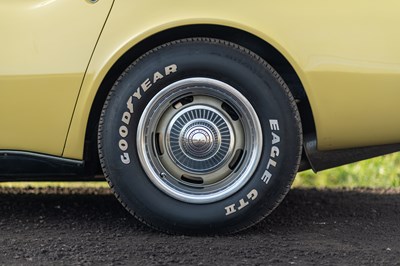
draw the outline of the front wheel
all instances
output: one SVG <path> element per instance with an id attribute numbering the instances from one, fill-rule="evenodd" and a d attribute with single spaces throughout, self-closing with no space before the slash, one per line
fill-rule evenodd
<path id="1" fill-rule="evenodd" d="M 99 125 L 99 146 L 100 158 L 104 173 L 117 196 L 126 208 L 138 218 L 153 227 L 167 232 L 192 234 L 205 233 L 231 233 L 247 228 L 268 215 L 279 203 L 287 192 L 296 173 L 301 151 L 301 127 L 298 112 L 292 95 L 278 74 L 262 59 L 250 51 L 235 44 L 216 39 L 196 38 L 172 42 L 153 49 L 134 62 L 120 77 L 110 92 L 104 106 Z"/>

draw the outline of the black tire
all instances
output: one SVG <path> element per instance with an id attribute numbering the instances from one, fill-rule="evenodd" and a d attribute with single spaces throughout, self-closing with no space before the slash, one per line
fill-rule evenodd
<path id="1" fill-rule="evenodd" d="M 264 218 L 280 203 L 288 191 L 296 174 L 300 160 L 302 140 L 300 117 L 293 97 L 281 77 L 260 57 L 243 47 L 221 40 L 205 38 L 192 38 L 167 43 L 148 52 L 133 63 L 124 71 L 111 90 L 103 107 L 99 125 L 99 151 L 101 164 L 105 175 L 116 196 L 127 210 L 140 220 L 154 228 L 168 233 L 199 234 L 232 233 L 250 227 Z"/>

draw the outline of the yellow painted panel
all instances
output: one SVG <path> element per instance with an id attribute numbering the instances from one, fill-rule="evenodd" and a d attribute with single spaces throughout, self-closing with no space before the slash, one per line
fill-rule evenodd
<path id="1" fill-rule="evenodd" d="M 76 98 L 76 92 L 71 94 L 71 88 L 79 88 L 82 77 L 82 74 L 72 74 L 68 75 L 57 75 L 11 76 L 7 77 L 1 76 L 0 81 L 0 148 L 8 150 L 20 150 L 40 152 L 59 155 L 63 147 L 65 135 L 72 112 L 72 105 Z"/>
<path id="2" fill-rule="evenodd" d="M 81 159 L 83 150 L 83 141 L 89 111 L 97 89 L 105 75 L 112 65 L 121 55 L 140 41 L 157 32 L 177 26 L 204 23 L 230 26 L 247 31 L 267 41 L 281 52 L 296 70 L 305 88 L 311 104 L 317 128 L 318 146 L 322 150 L 400 142 L 400 124 L 399 120 L 400 106 L 395 103 L 400 97 L 400 41 L 400 1 L 396 0 L 375 1 L 357 0 L 351 1 L 345 0 L 325 1 L 315 0 L 293 1 L 282 0 L 236 1 L 180 1 L 176 0 L 164 1 L 151 0 L 143 1 L 118 0 L 115 4 L 95 52 L 82 88 L 67 140 L 64 156 Z"/>
<path id="3" fill-rule="evenodd" d="M 91 4 L 87 1 L 53 0 L 17 0 L 13 1 L 1 1 L 0 6 L 0 117 L 0 149 L 23 150 L 57 155 L 61 155 L 72 115 L 82 80 L 94 47 L 112 4 L 112 0 L 103 0 L 96 4 Z"/>
<path id="4" fill-rule="evenodd" d="M 400 123 L 399 119 L 400 109 L 399 99 L 400 87 L 400 71 L 391 71 L 380 72 L 374 68 L 373 74 L 366 70 L 362 71 L 351 72 L 348 67 L 342 70 L 319 71 L 315 70 L 308 72 L 312 86 L 320 89 L 313 94 L 316 100 L 313 103 L 314 116 L 318 130 L 318 140 L 319 148 L 323 150 L 336 149 L 351 147 L 396 143 L 400 142 Z"/>

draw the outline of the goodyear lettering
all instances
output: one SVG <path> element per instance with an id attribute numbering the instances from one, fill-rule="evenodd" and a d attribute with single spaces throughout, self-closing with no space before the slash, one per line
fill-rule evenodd
<path id="1" fill-rule="evenodd" d="M 156 72 L 155 74 L 154 72 L 153 79 L 153 83 L 157 83 L 156 82 L 164 77 L 160 72 Z"/>
<path id="2" fill-rule="evenodd" d="M 120 136 L 123 138 L 127 137 L 128 133 L 128 130 L 126 126 L 124 125 L 120 127 L 119 132 Z"/>
<path id="3" fill-rule="evenodd" d="M 146 79 L 141 85 L 142 90 L 145 92 L 152 86 L 152 84 L 150 80 L 151 79 Z"/>
<path id="4" fill-rule="evenodd" d="M 118 147 L 121 152 L 120 158 L 122 163 L 129 164 L 130 160 L 129 153 L 126 152 L 128 148 L 128 142 L 124 139 L 129 135 L 129 131 L 128 127 L 131 120 L 131 117 L 134 112 L 134 106 L 133 99 L 135 98 L 139 101 L 145 93 L 156 83 L 160 80 L 169 75 L 176 72 L 178 68 L 176 64 L 172 64 L 163 68 L 163 71 L 156 71 L 152 76 L 145 79 L 136 90 L 128 99 L 126 103 L 126 108 L 129 109 L 122 114 L 121 122 L 124 124 L 119 127 L 119 135 L 121 138 L 118 143 Z"/>
<path id="5" fill-rule="evenodd" d="M 124 124 L 129 125 L 129 124 L 131 117 L 131 113 L 127 112 L 124 112 L 124 113 L 121 120 Z"/>
<path id="6" fill-rule="evenodd" d="M 133 97 L 137 98 L 139 101 L 141 98 L 141 92 L 140 87 L 136 89 L 138 90 L 134 93 L 133 92 Z"/>
<path id="7" fill-rule="evenodd" d="M 133 112 L 133 106 L 134 108 L 132 101 L 132 96 L 130 96 L 127 102 L 127 107 L 129 111 L 129 114 L 132 114 Z M 124 114 L 125 116 L 126 111 Z M 129 123 L 130 122 L 126 123 L 129 124 Z M 124 120 L 123 122 L 125 123 Z"/>

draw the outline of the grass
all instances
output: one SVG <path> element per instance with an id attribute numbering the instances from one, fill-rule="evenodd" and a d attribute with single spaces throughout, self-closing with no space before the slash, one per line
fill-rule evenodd
<path id="1" fill-rule="evenodd" d="M 305 187 L 309 188 L 313 187 L 320 188 L 338 188 L 347 187 L 351 188 L 358 187 L 383 188 L 389 188 L 400 187 L 400 152 L 387 155 L 339 167 L 328 170 L 322 171 L 316 174 L 309 170 L 298 174 L 292 187 Z"/>
<path id="2" fill-rule="evenodd" d="M 313 188 L 338 188 L 347 187 L 351 188 L 358 187 L 381 188 L 391 188 L 400 187 L 400 153 L 396 153 L 387 155 L 339 167 L 333 169 L 322 171 L 316 174 L 309 170 L 298 174 L 294 182 L 293 187 Z M 4 182 L 0 183 L 0 187 L 73 187 L 108 187 L 107 182 Z"/>
<path id="3" fill-rule="evenodd" d="M 0 187 L 15 187 L 20 188 L 31 187 L 35 188 L 48 187 L 61 187 L 80 188 L 96 188 L 109 187 L 107 183 L 107 182 L 100 181 L 90 182 L 91 181 L 85 182 L 49 182 L 45 181 L 47 182 L 0 182 Z"/>

